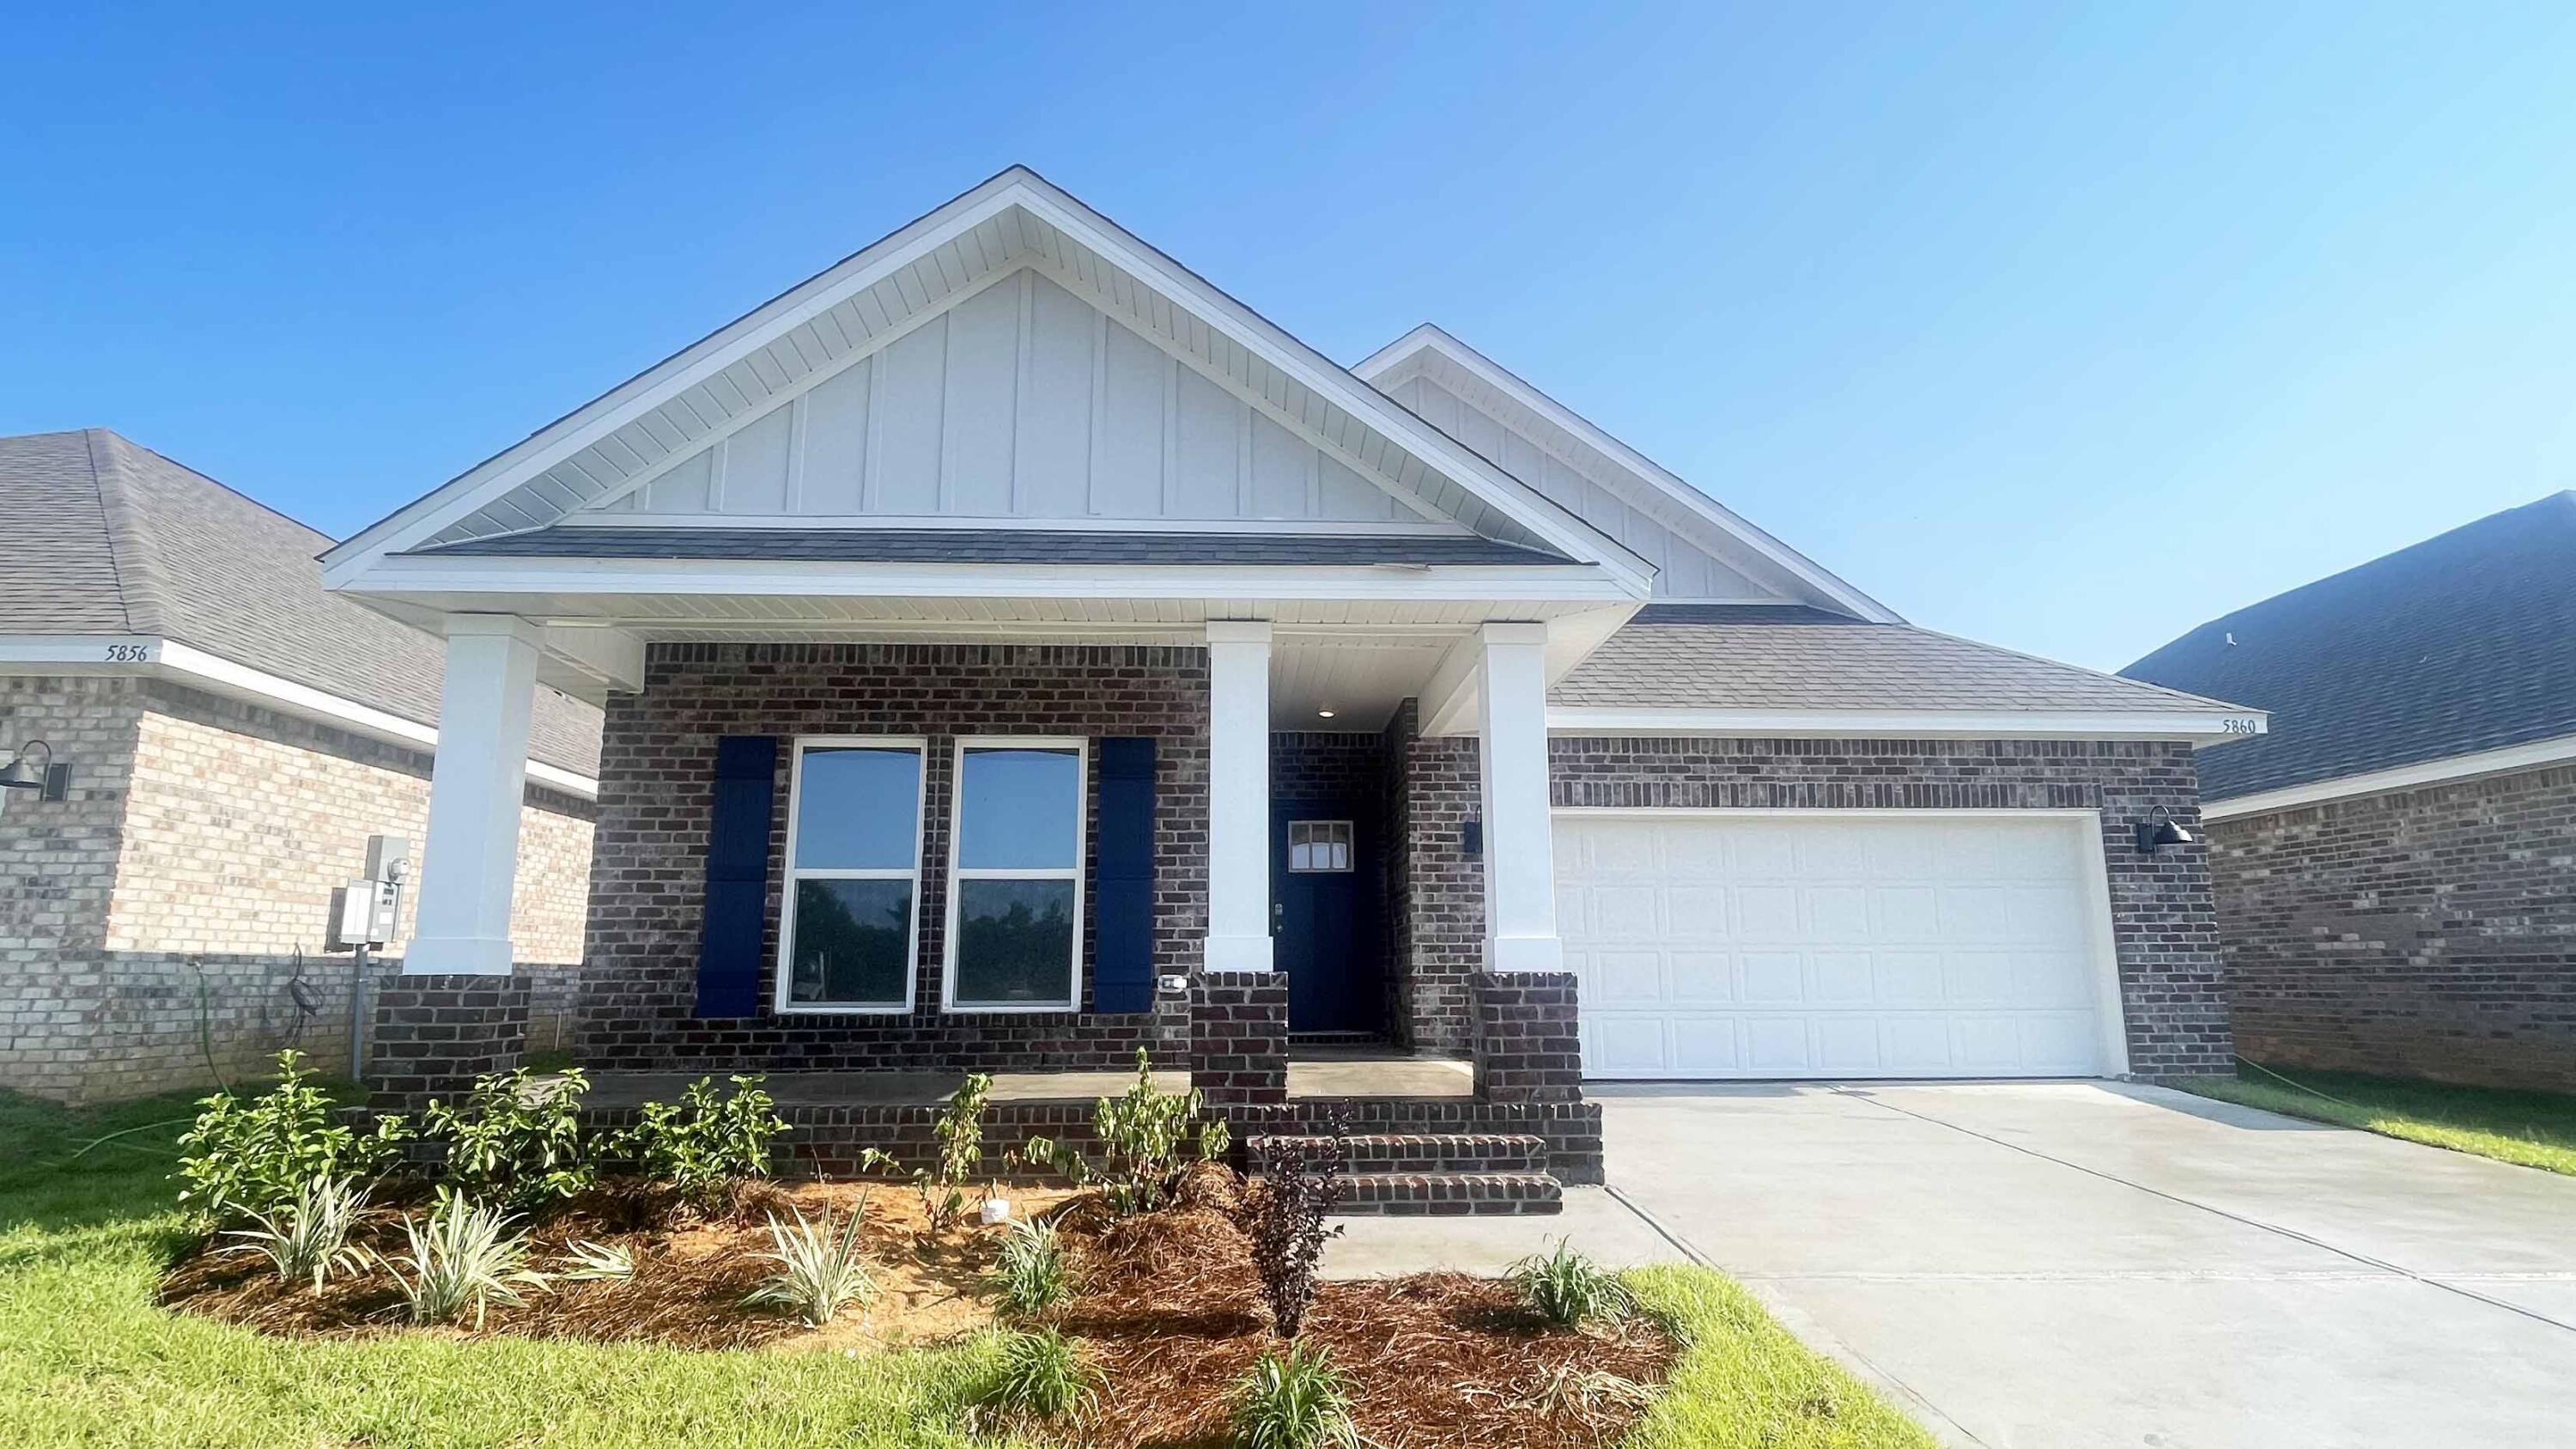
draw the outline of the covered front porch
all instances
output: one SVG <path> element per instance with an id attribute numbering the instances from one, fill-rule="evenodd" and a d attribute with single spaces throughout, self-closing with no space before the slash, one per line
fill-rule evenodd
<path id="1" fill-rule="evenodd" d="M 1473 1064 L 1463 1059 L 1342 1049 L 1292 1049 L 1286 1068 L 1286 1098 L 1291 1102 L 1360 1099 L 1444 1100 L 1474 1097 Z M 776 1072 L 763 1085 L 783 1109 L 818 1107 L 943 1106 L 952 1100 L 968 1075 L 962 1071 Z M 1088 1103 L 1126 1091 L 1134 1082 L 1134 1072 L 1106 1070 L 994 1071 L 988 1100 L 994 1103 Z M 652 1100 L 673 1101 L 696 1077 L 692 1073 L 605 1069 L 590 1073 L 589 1105 L 600 1109 L 627 1110 Z M 1156 1090 L 1177 1093 L 1190 1088 L 1190 1071 L 1175 1066 L 1152 1073 Z"/>

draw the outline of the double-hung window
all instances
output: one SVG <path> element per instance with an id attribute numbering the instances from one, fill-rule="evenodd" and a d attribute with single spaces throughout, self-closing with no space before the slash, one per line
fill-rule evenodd
<path id="1" fill-rule="evenodd" d="M 1045 739 L 961 739 L 957 751 L 944 1006 L 958 1010 L 1070 1010 L 1078 1007 L 1087 750 L 1083 740 Z"/>
<path id="2" fill-rule="evenodd" d="M 781 920 L 777 1004 L 781 1011 L 907 1012 L 912 1007 L 921 873 L 923 741 L 869 737 L 798 739 L 791 776 L 785 899 Z"/>

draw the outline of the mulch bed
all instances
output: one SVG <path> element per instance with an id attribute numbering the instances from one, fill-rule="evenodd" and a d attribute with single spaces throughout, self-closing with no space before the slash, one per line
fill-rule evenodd
<path id="1" fill-rule="evenodd" d="M 515 1307 L 495 1307 L 481 1328 L 411 1329 L 391 1278 L 379 1269 L 336 1279 L 319 1294 L 279 1283 L 262 1257 L 199 1245 L 174 1266 L 161 1285 L 164 1304 L 286 1337 L 356 1338 L 399 1332 L 643 1341 L 694 1349 L 874 1349 L 950 1341 L 996 1321 L 982 1281 L 1000 1230 L 966 1223 L 926 1236 L 918 1197 L 904 1185 L 760 1185 L 720 1214 L 654 1220 L 631 1199 L 598 1198 L 578 1204 L 533 1229 L 535 1267 L 553 1267 L 571 1239 L 626 1245 L 638 1266 L 628 1282 L 561 1283 Z M 1451 1273 L 1321 1285 L 1299 1341 L 1324 1348 L 1347 1380 L 1362 1441 L 1386 1449 L 1570 1449 L 1614 1443 L 1640 1411 L 1632 1385 L 1660 1384 L 1678 1348 L 1650 1319 L 1558 1330 L 1524 1309 L 1506 1284 Z M 1238 1182 L 1223 1169 L 1201 1168 L 1174 1209 L 1116 1222 L 1089 1196 L 1015 1189 L 1015 1211 L 1052 1213 L 1079 1263 L 1081 1294 L 1046 1319 L 1078 1341 L 1106 1379 L 1092 1406 L 1073 1423 L 1039 1426 L 1039 1438 L 1097 1449 L 1170 1449 L 1227 1444 L 1232 1388 L 1261 1354 L 1277 1348 L 1246 1239 L 1235 1223 Z M 868 1193 L 865 1233 L 882 1295 L 818 1332 L 779 1312 L 740 1305 L 767 1269 L 766 1212 L 841 1210 Z M 369 1244 L 391 1254 L 403 1241 L 390 1217 L 369 1228 Z"/>

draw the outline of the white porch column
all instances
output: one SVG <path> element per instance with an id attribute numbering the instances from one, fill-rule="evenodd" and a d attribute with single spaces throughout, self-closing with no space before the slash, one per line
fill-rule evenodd
<path id="1" fill-rule="evenodd" d="M 1209 971 L 1271 971 L 1273 967 L 1270 908 L 1269 680 L 1272 627 L 1265 621 L 1212 621 L 1206 625 L 1210 659 L 1211 720 L 1208 846 L 1209 926 L 1203 961 Z"/>
<path id="2" fill-rule="evenodd" d="M 427 829 L 415 910 L 415 934 L 404 950 L 403 975 L 508 974 L 514 961 L 510 925 L 519 825 L 541 634 L 538 626 L 516 616 L 467 614 L 446 619 L 446 663 Z"/>
<path id="3" fill-rule="evenodd" d="M 1480 775 L 1487 944 L 1486 969 L 1497 972 L 1563 970 L 1563 953 L 1555 917 L 1546 724 L 1545 624 L 1496 621 L 1483 626 L 1479 702 L 1482 757 Z"/>

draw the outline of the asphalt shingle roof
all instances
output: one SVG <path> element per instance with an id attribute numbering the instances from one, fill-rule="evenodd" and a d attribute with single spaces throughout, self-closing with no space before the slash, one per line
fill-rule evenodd
<path id="1" fill-rule="evenodd" d="M 2272 712 L 2269 733 L 2205 754 L 2200 767 L 2205 798 L 2221 799 L 2576 733 L 2576 490 L 2505 511 L 2213 620 L 2130 665 L 2123 674 L 2169 686 L 2217 693 Z"/>
<path id="2" fill-rule="evenodd" d="M 848 529 L 555 527 L 519 534 L 456 542 L 414 552 L 426 555 L 911 563 L 1218 565 L 1516 564 L 1563 565 L 1564 556 L 1477 537 L 1149 532 L 994 529 Z"/>
<path id="3" fill-rule="evenodd" d="M 158 636 L 427 725 L 436 722 L 445 657 L 437 638 L 323 590 L 316 556 L 331 539 L 108 430 L 0 437 L 0 506 L 7 516 L 6 546 L 0 546 L 0 632 L 25 635 L 114 633 Z M 601 714 L 591 705 L 541 687 L 532 724 L 531 755 L 545 763 L 588 776 L 597 772 Z"/>
<path id="4" fill-rule="evenodd" d="M 1644 608 L 1551 691 L 1551 703 L 1572 708 L 1661 708 L 1722 710 L 1919 711 L 1968 709 L 2204 713 L 2227 707 L 2215 701 L 1906 625 L 1865 622 L 1804 607 L 1667 605 Z"/>

